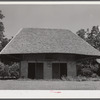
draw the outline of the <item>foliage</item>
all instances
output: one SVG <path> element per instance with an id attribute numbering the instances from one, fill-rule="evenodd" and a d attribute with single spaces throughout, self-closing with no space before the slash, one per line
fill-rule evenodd
<path id="1" fill-rule="evenodd" d="M 11 39 L 5 38 L 4 37 L 1 43 L 1 44 L 3 48 L 2 49 L 5 47 L 10 40 Z"/>
<path id="2" fill-rule="evenodd" d="M 2 21 L 2 19 L 6 16 L 3 15 L 1 9 L 0 11 L 0 51 L 3 49 L 10 40 L 11 39 L 6 38 L 4 34 L 4 28 L 5 30 L 4 25 Z"/>
<path id="3" fill-rule="evenodd" d="M 95 73 L 94 73 L 90 76 L 93 78 L 98 78 L 98 75 Z"/>
<path id="4" fill-rule="evenodd" d="M 84 29 L 81 29 L 75 33 L 77 34 L 83 39 L 86 41 L 95 48 L 99 50 L 100 50 L 100 33 L 99 26 L 93 26 L 91 30 L 91 31 L 90 33 L 88 28 L 86 32 Z"/>
<path id="5" fill-rule="evenodd" d="M 81 30 L 77 31 L 77 33 L 82 39 L 86 39 L 85 38 L 86 31 L 84 29 L 79 29 Z"/>
<path id="6" fill-rule="evenodd" d="M 0 63 L 0 76 L 2 76 L 4 69 L 5 65 L 1 62 Z"/>
<path id="7" fill-rule="evenodd" d="M 0 11 L 0 19 L 2 19 L 6 16 L 3 15 L 1 9 Z"/>
<path id="8" fill-rule="evenodd" d="M 5 65 L 4 63 L 0 62 L 0 77 L 5 79 L 6 78 L 14 78 L 18 79 L 19 77 L 19 63 L 14 62 L 13 64 L 9 65 Z"/>
<path id="9" fill-rule="evenodd" d="M 11 65 L 7 65 L 1 62 L 0 63 L 0 77 L 4 78 L 7 77 L 11 77 L 15 76 L 13 77 L 18 78 L 19 73 L 17 67 L 16 69 L 16 65 L 18 68 L 18 64 L 16 63 L 15 63 Z M 6 38 L 4 34 L 4 28 L 5 30 L 4 25 L 2 21 L 4 17 L 5 18 L 4 14 L 3 16 L 1 9 L 0 11 L 0 52 L 2 50 L 11 39 Z"/>
<path id="10" fill-rule="evenodd" d="M 100 50 L 100 27 L 98 26 L 93 26 L 90 32 L 89 33 L 89 29 L 86 30 L 82 29 L 75 33 L 79 34 L 77 35 L 79 36 L 87 42 L 92 46 L 97 49 Z M 93 60 L 88 61 L 90 60 L 86 60 L 79 62 L 78 63 L 78 75 L 81 74 L 81 75 L 85 75 L 86 77 L 86 72 L 88 76 L 92 76 L 88 74 L 94 74 L 92 73 L 99 75 L 100 75 L 98 70 L 100 70 L 98 63 L 94 60 L 96 59 L 91 59 Z M 85 66 L 85 70 L 84 68 Z"/>
<path id="11" fill-rule="evenodd" d="M 98 77 L 96 74 L 94 74 L 95 77 L 86 77 L 86 76 L 81 76 L 81 75 L 76 77 L 68 76 L 68 77 L 62 76 L 61 78 L 63 81 L 79 81 L 80 83 L 81 81 L 100 81 L 100 77 Z M 96 76 L 95 75 L 96 75 Z"/>
<path id="12" fill-rule="evenodd" d="M 1 42 L 4 36 L 3 31 L 4 33 L 4 26 L 2 21 L 1 20 L 4 18 L 4 14 L 3 16 L 1 9 L 0 11 L 0 40 Z"/>
<path id="13" fill-rule="evenodd" d="M 16 62 L 12 64 L 9 68 L 9 72 L 11 77 L 19 78 L 19 63 L 16 63 Z"/>
<path id="14" fill-rule="evenodd" d="M 93 59 L 91 60 L 86 60 L 77 62 L 77 71 L 78 73 L 77 74 L 82 76 L 91 77 L 92 77 L 93 74 L 99 75 L 98 72 L 98 71 L 100 68 L 98 63 Z"/>
<path id="15" fill-rule="evenodd" d="M 74 77 L 70 76 L 66 77 L 64 75 L 61 79 L 64 81 L 88 81 L 88 78 L 84 76 L 80 76 Z"/>
<path id="16" fill-rule="evenodd" d="M 93 73 L 90 68 L 82 68 L 81 71 L 81 75 L 87 77 L 91 77 Z"/>

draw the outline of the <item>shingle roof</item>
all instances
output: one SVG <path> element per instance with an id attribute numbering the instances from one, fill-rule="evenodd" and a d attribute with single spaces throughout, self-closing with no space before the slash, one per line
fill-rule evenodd
<path id="1" fill-rule="evenodd" d="M 65 53 L 88 55 L 96 56 L 100 56 L 100 52 L 86 42 L 78 36 L 75 34 L 68 30 L 62 29 L 50 29 L 34 28 L 23 28 L 8 44 L 1 52 L 1 54 L 20 54 L 37 53 Z"/>

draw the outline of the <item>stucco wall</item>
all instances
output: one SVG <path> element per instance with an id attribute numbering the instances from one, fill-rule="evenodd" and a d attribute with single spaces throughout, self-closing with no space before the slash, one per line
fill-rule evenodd
<path id="1" fill-rule="evenodd" d="M 68 61 L 67 66 L 67 76 L 72 76 L 73 77 L 77 75 L 76 64 L 76 63 L 73 59 L 72 61 Z"/>
<path id="2" fill-rule="evenodd" d="M 43 62 L 44 63 L 43 72 L 43 78 L 46 79 L 52 79 L 52 63 L 56 62 L 61 63 L 59 62 L 63 62 L 67 63 L 67 76 L 76 76 L 76 65 L 75 56 L 71 55 L 57 54 L 53 54 L 51 58 L 52 59 L 48 59 L 46 55 L 47 54 L 36 54 L 38 55 L 35 54 L 31 55 L 33 54 L 29 55 L 23 55 L 23 58 L 21 62 L 21 77 L 23 77 L 27 78 L 28 76 L 28 63 L 31 62 Z"/>
<path id="3" fill-rule="evenodd" d="M 52 63 L 48 61 L 46 62 L 44 62 L 44 79 L 52 79 Z"/>
<path id="4" fill-rule="evenodd" d="M 23 78 L 27 78 L 28 76 L 28 62 L 26 61 L 21 61 L 21 77 Z"/>

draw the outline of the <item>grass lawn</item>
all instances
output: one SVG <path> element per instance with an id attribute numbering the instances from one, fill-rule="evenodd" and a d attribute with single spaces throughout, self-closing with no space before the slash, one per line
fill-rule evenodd
<path id="1" fill-rule="evenodd" d="M 0 90 L 100 90 L 100 81 L 80 81 L 82 82 L 74 81 L 67 81 L 55 80 L 57 81 L 53 80 L 52 81 L 48 80 L 50 81 L 42 80 L 0 80 Z"/>

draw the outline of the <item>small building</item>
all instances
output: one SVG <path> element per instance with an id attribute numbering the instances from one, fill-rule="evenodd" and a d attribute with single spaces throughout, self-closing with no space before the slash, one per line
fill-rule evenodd
<path id="1" fill-rule="evenodd" d="M 1 52 L 2 59 L 13 60 L 20 62 L 20 77 L 35 79 L 59 79 L 63 76 L 76 76 L 77 74 L 76 63 L 78 60 L 90 58 L 100 58 L 100 52 L 86 42 L 78 36 L 70 31 L 69 30 L 61 29 L 51 29 L 33 28 L 23 28 L 22 30 L 18 32 L 15 36 L 7 45 Z"/>

